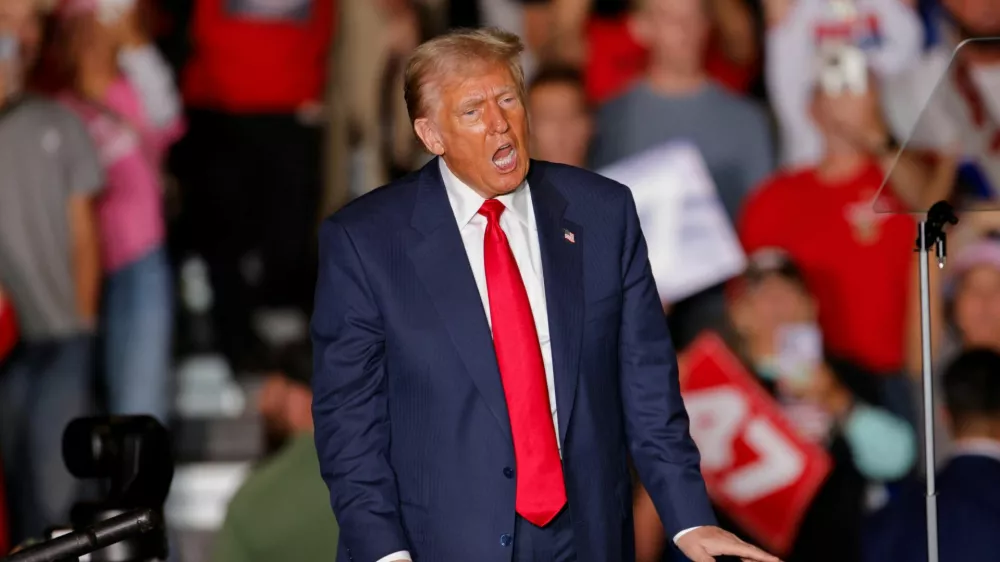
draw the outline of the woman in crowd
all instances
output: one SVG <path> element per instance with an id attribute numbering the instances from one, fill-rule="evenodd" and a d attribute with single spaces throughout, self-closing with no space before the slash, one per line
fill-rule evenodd
<path id="1" fill-rule="evenodd" d="M 949 362 L 958 351 L 982 347 L 1000 351 L 1000 232 L 994 232 L 962 249 L 957 254 L 945 287 L 946 305 L 946 318 L 950 319 L 950 337 L 946 339 L 939 362 Z"/>
<path id="2" fill-rule="evenodd" d="M 57 56 L 62 64 L 60 98 L 84 120 L 99 152 L 106 174 L 106 188 L 97 203 L 102 247 L 102 261 L 106 276 L 102 304 L 104 369 L 110 410 L 117 414 L 151 414 L 166 423 L 170 408 L 169 375 L 173 307 L 170 269 L 163 246 L 165 231 L 161 161 L 166 149 L 181 135 L 180 104 L 168 66 L 143 33 L 135 3 L 128 0 L 64 0 L 57 8 Z"/>
<path id="3" fill-rule="evenodd" d="M 729 306 L 730 330 L 721 337 L 778 403 L 789 421 L 806 438 L 827 448 L 835 466 L 807 511 L 792 549 L 783 559 L 792 562 L 814 562 L 856 560 L 860 557 L 860 523 L 869 489 L 878 484 L 903 478 L 912 470 L 916 454 L 915 436 L 909 424 L 880 407 L 876 377 L 847 362 L 822 356 L 822 350 L 817 348 L 815 361 L 809 361 L 807 352 L 798 362 L 788 361 L 781 350 L 789 348 L 782 340 L 791 330 L 821 338 L 816 323 L 816 305 L 798 270 L 784 251 L 763 248 L 751 256 L 747 272 L 733 284 Z M 646 495 L 640 490 L 636 504 L 637 548 L 640 560 L 659 560 L 665 541 L 659 521 Z M 737 532 L 741 529 L 725 520 L 723 526 Z"/>

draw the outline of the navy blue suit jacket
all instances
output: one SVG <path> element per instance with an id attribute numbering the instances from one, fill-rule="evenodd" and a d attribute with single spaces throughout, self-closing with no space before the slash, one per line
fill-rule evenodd
<path id="1" fill-rule="evenodd" d="M 314 401 L 315 436 L 322 471 L 341 530 L 339 561 L 373 562 L 395 551 L 409 550 L 416 562 L 509 562 L 513 550 L 501 536 L 513 534 L 515 522 L 515 460 L 507 409 L 487 319 L 436 159 L 420 171 L 359 198 L 324 222 L 320 235 L 320 269 L 312 330 L 315 356 Z M 699 454 L 689 435 L 688 420 L 680 395 L 675 356 L 654 283 L 632 195 L 626 187 L 591 172 L 544 162 L 532 162 L 528 178 L 539 235 L 550 328 L 566 490 L 580 562 L 623 562 L 634 559 L 629 454 L 671 535 L 689 527 L 715 523 L 699 469 Z"/>
<path id="2" fill-rule="evenodd" d="M 994 560 L 1000 557 L 1000 460 L 983 456 L 964 455 L 953 458 L 937 477 L 939 550 L 941 562 L 969 562 L 983 560 Z M 919 483 L 912 483 L 885 509 L 878 513 L 867 529 L 865 562 L 925 562 L 927 558 L 927 546 L 925 488 Z"/>

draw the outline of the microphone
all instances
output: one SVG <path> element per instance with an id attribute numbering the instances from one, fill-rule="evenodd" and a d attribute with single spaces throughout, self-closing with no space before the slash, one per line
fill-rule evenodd
<path id="1" fill-rule="evenodd" d="M 82 556 L 138 535 L 151 531 L 160 525 L 160 519 L 152 509 L 137 509 L 105 520 L 78 531 L 74 531 L 16 553 L 0 560 L 0 562 L 54 562 L 68 559 L 75 560 Z"/>

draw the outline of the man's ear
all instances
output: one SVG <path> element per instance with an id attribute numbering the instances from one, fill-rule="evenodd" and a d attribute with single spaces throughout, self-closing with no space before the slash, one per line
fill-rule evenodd
<path id="1" fill-rule="evenodd" d="M 445 149 L 441 136 L 434 125 L 428 118 L 419 118 L 414 121 L 414 130 L 418 137 L 429 152 L 438 156 L 443 156 Z"/>

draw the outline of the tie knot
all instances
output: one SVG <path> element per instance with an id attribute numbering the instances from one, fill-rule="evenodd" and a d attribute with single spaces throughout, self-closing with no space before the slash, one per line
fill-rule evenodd
<path id="1" fill-rule="evenodd" d="M 494 199 L 490 199 L 485 201 L 479 209 L 478 213 L 486 217 L 489 223 L 498 224 L 499 219 L 505 208 L 504 204 L 498 200 Z"/>

